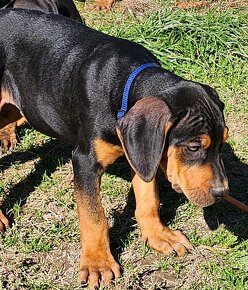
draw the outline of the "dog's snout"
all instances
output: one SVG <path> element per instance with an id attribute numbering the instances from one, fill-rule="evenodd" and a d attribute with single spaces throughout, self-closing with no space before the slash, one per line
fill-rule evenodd
<path id="1" fill-rule="evenodd" d="M 227 195 L 229 191 L 228 188 L 215 188 L 213 189 L 212 190 L 212 195 L 215 197 L 216 201 L 220 201 L 226 193 Z"/>

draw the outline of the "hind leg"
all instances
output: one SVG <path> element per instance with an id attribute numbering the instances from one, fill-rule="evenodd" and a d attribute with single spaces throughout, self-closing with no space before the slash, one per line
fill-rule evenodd
<path id="1" fill-rule="evenodd" d="M 15 122 L 22 118 L 22 116 L 19 110 L 15 105 L 8 103 L 3 105 L 0 111 L 0 129 L 2 129 L 3 128 L 11 123 Z"/>
<path id="2" fill-rule="evenodd" d="M 9 228 L 9 222 L 8 220 L 2 212 L 0 209 L 0 233 L 3 232 L 4 232 L 4 231 L 8 226 Z"/>
<path id="3" fill-rule="evenodd" d="M 13 100 L 8 92 L 6 91 L 1 90 L 0 93 L 0 130 L 11 123 L 18 121 L 22 116 L 19 110 L 14 104 Z M 9 226 L 9 222 L 0 209 L 0 232 L 3 232 L 5 228 Z M 13 137 L 12 133 L 11 139 Z M 6 140 L 5 142 L 4 140 L 5 144 L 6 146 Z M 11 131 L 13 134 L 13 130 Z"/>
<path id="4" fill-rule="evenodd" d="M 23 117 L 16 122 L 11 123 L 0 130 L 0 155 L 7 152 L 8 150 L 12 150 L 15 146 L 17 143 L 16 128 L 27 122 L 25 118 Z"/>
<path id="5" fill-rule="evenodd" d="M 16 131 L 17 122 L 14 122 L 6 126 L 2 129 L 0 131 L 0 155 L 7 152 L 9 150 L 13 149 L 17 142 L 17 139 L 15 131 Z"/>
<path id="6" fill-rule="evenodd" d="M 15 132 L 17 124 L 16 121 L 17 121 L 22 117 L 18 108 L 11 104 L 4 104 L 0 111 L 0 156 L 8 150 L 13 148 L 17 142 L 16 134 Z"/>
<path id="7" fill-rule="evenodd" d="M 19 109 L 17 107 L 14 99 L 10 90 L 6 89 L 7 88 L 0 87 L 0 129 L 1 129 L 13 122 L 15 122 L 22 118 L 22 116 Z"/>

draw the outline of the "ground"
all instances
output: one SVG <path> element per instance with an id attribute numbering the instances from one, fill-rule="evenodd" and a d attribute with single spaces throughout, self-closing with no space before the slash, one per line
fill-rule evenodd
<path id="1" fill-rule="evenodd" d="M 206 83 L 216 88 L 225 106 L 225 115 L 231 136 L 223 149 L 223 156 L 229 179 L 231 195 L 248 205 L 248 46 L 248 26 L 247 1 L 182 1 L 124 0 L 115 4 L 111 11 L 101 12 L 92 11 L 91 2 L 76 2 L 87 24 L 112 35 L 129 39 L 144 45 L 156 55 L 164 67 L 186 78 Z M 59 141 L 53 140 L 26 126 L 19 130 L 20 142 L 14 150 L 2 156 L 0 163 L 0 201 L 3 209 L 7 211 L 13 222 L 12 226 L 0 240 L 0 289 L 36 289 L 79 289 L 76 281 L 80 254 L 79 231 L 72 185 L 73 178 L 70 157 L 70 148 Z M 160 175 L 159 184 L 161 200 L 161 215 L 163 220 L 170 228 L 182 230 L 192 243 L 195 248 L 183 258 L 160 255 L 149 249 L 140 239 L 140 233 L 134 217 L 134 198 L 127 165 L 121 161 L 110 168 L 103 178 L 102 187 L 103 204 L 111 227 L 110 232 L 113 252 L 123 268 L 123 276 L 110 289 L 248 289 L 248 215 L 224 202 L 205 209 L 200 209 L 172 190 L 168 182 Z"/>

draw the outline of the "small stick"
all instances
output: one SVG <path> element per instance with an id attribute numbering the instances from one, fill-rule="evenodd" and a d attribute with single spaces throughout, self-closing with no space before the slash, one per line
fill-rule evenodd
<path id="1" fill-rule="evenodd" d="M 228 194 L 225 194 L 224 196 L 224 200 L 232 204 L 242 210 L 248 213 L 248 206 L 239 201 L 232 197 Z"/>

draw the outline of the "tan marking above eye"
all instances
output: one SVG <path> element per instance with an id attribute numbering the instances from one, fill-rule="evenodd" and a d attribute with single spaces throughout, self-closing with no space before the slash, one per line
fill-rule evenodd
<path id="1" fill-rule="evenodd" d="M 182 147 L 177 147 L 169 146 L 167 154 L 167 161 L 164 154 L 162 161 L 166 162 L 165 164 L 161 164 L 161 168 L 167 175 L 170 181 L 182 185 L 182 189 L 195 188 L 199 187 L 199 184 L 206 184 L 208 181 L 213 179 L 213 173 L 212 168 L 208 164 L 202 165 L 196 165 L 188 166 L 183 163 L 180 157 L 182 153 Z M 170 180 L 171 177 L 174 180 Z M 194 178 L 191 177 L 194 176 Z"/>
<path id="2" fill-rule="evenodd" d="M 114 163 L 119 157 L 124 155 L 124 151 L 123 150 L 120 146 L 109 143 L 99 138 L 95 140 L 94 139 L 94 143 L 96 155 L 98 163 L 99 163 L 105 168 L 109 165 Z"/>
<path id="3" fill-rule="evenodd" d="M 201 143 L 204 149 L 206 149 L 210 147 L 211 143 L 211 137 L 207 134 L 203 134 L 203 136 L 202 134 L 200 138 L 201 142 Z"/>
<path id="4" fill-rule="evenodd" d="M 226 127 L 225 126 L 223 133 L 223 143 L 225 143 L 229 136 L 228 132 L 228 128 Z"/>

